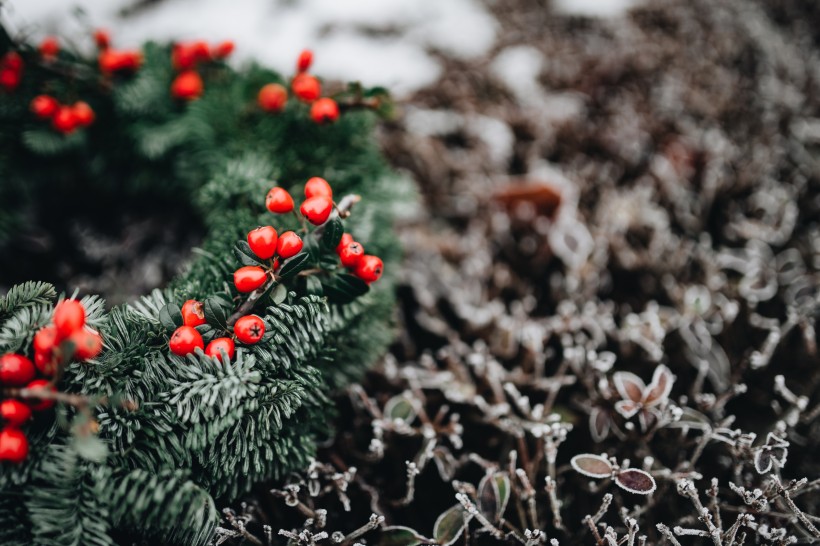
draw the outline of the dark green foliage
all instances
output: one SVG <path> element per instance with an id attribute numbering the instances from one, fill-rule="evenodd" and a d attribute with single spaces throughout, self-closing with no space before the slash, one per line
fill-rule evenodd
<path id="1" fill-rule="evenodd" d="M 99 298 L 84 298 L 90 322 L 105 339 L 105 350 L 95 361 L 68 365 L 59 390 L 95 399 L 89 415 L 58 404 L 56 414 L 46 412 L 25 428 L 32 444 L 29 459 L 19 467 L 0 466 L 0 543 L 111 545 L 115 537 L 137 536 L 157 544 L 206 544 L 218 523 L 215 499 L 236 497 L 255 484 L 306 466 L 315 452 L 315 439 L 328 434 L 328 414 L 333 410 L 325 392 L 359 376 L 389 344 L 393 303 L 391 271 L 399 254 L 390 224 L 396 202 L 412 199 L 407 184 L 389 171 L 373 139 L 374 113 L 350 110 L 333 126 L 317 126 L 308 119 L 308 107 L 292 98 L 283 114 L 273 116 L 257 110 L 254 97 L 263 84 L 285 79 L 256 65 L 239 72 L 217 62 L 201 69 L 206 90 L 200 101 L 183 104 L 172 100 L 168 89 L 174 76 L 168 47 L 149 43 L 144 49 L 145 64 L 133 77 L 117 77 L 103 86 L 94 63 L 63 52 L 58 66 L 76 77 L 66 77 L 39 65 L 25 45 L 26 75 L 20 88 L 0 104 L 0 246 L 13 237 L 23 218 L 43 211 L 44 203 L 85 198 L 153 199 L 196 211 L 207 232 L 189 267 L 168 287 L 106 312 Z M 230 366 L 203 356 L 176 357 L 168 352 L 168 337 L 181 322 L 179 307 L 189 297 L 204 301 L 208 325 L 199 327 L 206 339 L 217 336 L 241 301 L 230 280 L 234 269 L 254 260 L 240 242 L 255 226 L 269 224 L 281 230 L 301 227 L 290 215 L 274 216 L 264 208 L 265 193 L 278 182 L 299 200 L 303 182 L 312 176 L 323 176 L 331 182 L 337 201 L 350 192 L 363 196 L 343 226 L 386 262 L 387 275 L 370 289 L 353 277 L 324 278 L 274 287 L 252 308 L 267 324 L 264 341 L 251 347 L 240 346 Z M 31 354 L 31 340 L 36 329 L 48 323 L 57 294 L 49 284 L 33 282 L 14 287 L 0 302 L 0 350 Z M 63 102 L 85 99 L 95 111 L 98 119 L 91 127 L 63 137 L 27 112 L 30 98 L 47 90 Z M 314 259 L 311 248 L 331 249 L 343 230 L 335 221 L 315 237 L 305 239 L 307 252 L 286 263 L 281 275 L 292 280 Z"/>

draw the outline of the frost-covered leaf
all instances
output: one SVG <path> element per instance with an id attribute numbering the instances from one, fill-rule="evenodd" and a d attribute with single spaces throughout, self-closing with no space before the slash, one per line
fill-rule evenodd
<path id="1" fill-rule="evenodd" d="M 413 529 L 405 526 L 392 526 L 383 528 L 378 546 L 417 546 L 423 544 L 428 544 L 434 541 L 421 535 Z"/>
<path id="2" fill-rule="evenodd" d="M 450 546 L 458 539 L 466 527 L 471 517 L 459 503 L 447 510 L 438 517 L 434 525 L 433 533 L 435 541 L 441 546 Z"/>
<path id="3" fill-rule="evenodd" d="M 628 469 L 620 472 L 616 475 L 615 480 L 616 484 L 623 489 L 631 493 L 648 495 L 655 491 L 656 485 L 654 478 L 646 472 L 638 469 Z"/>
<path id="4" fill-rule="evenodd" d="M 392 420 L 400 420 L 406 423 L 410 423 L 416 418 L 416 411 L 411 401 L 407 396 L 401 395 L 397 395 L 388 400 L 389 401 L 385 404 L 384 413 L 385 417 Z"/>
<path id="5" fill-rule="evenodd" d="M 578 472 L 586 476 L 594 478 L 603 478 L 611 476 L 613 470 L 612 466 L 606 457 L 600 455 L 588 454 L 581 454 L 573 457 L 570 462 L 572 467 Z"/>

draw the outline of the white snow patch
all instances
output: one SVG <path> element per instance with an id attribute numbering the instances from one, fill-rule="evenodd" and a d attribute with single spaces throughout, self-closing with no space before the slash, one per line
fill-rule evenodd
<path id="1" fill-rule="evenodd" d="M 593 17 L 618 17 L 624 15 L 629 9 L 638 4 L 640 0 L 554 0 L 553 5 L 557 12 L 565 14 L 577 15 Z"/>
<path id="2" fill-rule="evenodd" d="M 541 87 L 538 83 L 537 79 L 542 69 L 544 58 L 541 52 L 531 46 L 517 46 L 506 48 L 495 57 L 490 67 L 491 71 L 523 102 L 531 102 L 541 95 Z"/>

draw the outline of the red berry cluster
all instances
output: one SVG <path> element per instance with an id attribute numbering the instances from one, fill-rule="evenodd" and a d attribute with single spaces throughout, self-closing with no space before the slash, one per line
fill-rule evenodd
<path id="1" fill-rule="evenodd" d="M 200 97 L 204 90 L 204 84 L 200 74 L 195 70 L 199 64 L 224 59 L 234 51 L 234 43 L 230 41 L 224 41 L 212 47 L 203 41 L 193 41 L 195 42 L 179 43 L 175 45 L 172 51 L 172 63 L 174 68 L 178 73 L 171 86 L 172 97 L 183 100 L 194 100 Z"/>
<path id="2" fill-rule="evenodd" d="M 111 39 L 109 33 L 103 29 L 99 29 L 94 32 L 94 40 L 100 52 L 98 58 L 98 64 L 101 71 L 106 75 L 111 75 L 119 73 L 132 73 L 138 70 L 142 64 L 143 60 L 142 52 L 135 50 L 116 50 L 111 47 Z"/>
<path id="3" fill-rule="evenodd" d="M 37 118 L 43 120 L 50 120 L 53 128 L 64 135 L 72 133 L 78 128 L 87 127 L 93 123 L 96 117 L 92 108 L 85 101 L 78 101 L 70 105 L 62 105 L 52 96 L 43 94 L 35 97 L 30 104 L 30 109 Z"/>
<path id="4" fill-rule="evenodd" d="M 227 358 L 226 363 L 230 362 L 235 354 L 235 339 L 240 342 L 249 345 L 257 343 L 261 340 L 265 332 L 265 325 L 262 319 L 255 315 L 247 315 L 239 318 L 233 325 L 233 337 L 219 337 L 214 339 L 205 347 L 203 337 L 195 327 L 206 324 L 202 303 L 196 300 L 187 300 L 182 308 L 183 326 L 178 327 L 172 335 L 169 341 L 169 347 L 171 352 L 179 356 L 184 356 L 195 352 L 197 348 L 204 351 L 208 357 L 222 359 L 224 353 Z"/>
<path id="5" fill-rule="evenodd" d="M 0 385 L 4 388 L 24 388 L 28 391 L 46 389 L 55 391 L 54 378 L 60 365 L 72 358 L 83 361 L 97 356 L 102 349 L 102 340 L 99 334 L 85 328 L 86 312 L 81 303 L 75 300 L 64 300 L 55 307 L 52 319 L 52 324 L 38 330 L 33 339 L 34 361 L 23 355 L 11 353 L 0 356 Z M 44 411 L 53 406 L 54 402 L 50 397 L 41 399 L 26 397 L 27 403 L 12 397 L 0 402 L 0 417 L 4 427 L 0 433 L 0 461 L 22 462 L 27 457 L 29 446 L 27 437 L 19 428 L 32 417 L 32 411 Z M 38 371 L 44 378 L 34 379 Z"/>
<path id="6" fill-rule="evenodd" d="M 339 116 L 339 107 L 334 99 L 327 97 L 321 98 L 321 84 L 317 78 L 307 72 L 313 62 L 313 53 L 309 50 L 303 50 L 297 59 L 297 73 L 292 80 L 290 86 L 293 93 L 299 100 L 311 104 L 310 115 L 312 120 L 317 123 L 335 122 Z M 257 97 L 257 103 L 262 110 L 274 113 L 281 112 L 287 103 L 288 91 L 284 86 L 276 83 L 270 83 L 261 88 Z"/>
<path id="7" fill-rule="evenodd" d="M 364 246 L 354 240 L 350 233 L 345 233 L 336 249 L 338 255 L 343 266 L 349 269 L 359 278 L 369 284 L 379 279 L 383 271 L 383 261 L 376 256 L 364 254 Z M 318 177 L 312 177 L 306 183 L 304 190 L 306 199 L 300 206 L 300 212 L 307 221 L 317 226 L 326 223 L 336 205 L 333 200 L 332 188 L 325 179 Z M 294 200 L 287 191 L 280 187 L 274 187 L 268 193 L 266 199 L 266 206 L 270 212 L 281 214 L 294 211 Z"/>
<path id="8" fill-rule="evenodd" d="M 7 92 L 11 93 L 18 87 L 21 81 L 24 63 L 22 59 L 18 53 L 12 51 L 5 54 L 0 60 L 0 86 Z"/>

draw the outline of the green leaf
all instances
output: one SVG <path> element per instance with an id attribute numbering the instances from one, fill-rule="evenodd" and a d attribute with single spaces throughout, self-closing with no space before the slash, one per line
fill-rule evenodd
<path id="1" fill-rule="evenodd" d="M 340 274 L 325 282 L 324 285 L 324 292 L 328 297 L 331 302 L 341 304 L 348 303 L 365 294 L 369 291 L 369 286 L 362 280 L 352 275 L 346 274 Z"/>
<path id="2" fill-rule="evenodd" d="M 323 246 L 327 249 L 332 250 L 336 248 L 341 240 L 344 232 L 344 227 L 340 218 L 336 217 L 327 222 L 324 227 L 324 230 L 321 241 Z"/>
<path id="3" fill-rule="evenodd" d="M 457 540 L 464 530 L 469 522 L 470 516 L 459 503 L 447 510 L 439 516 L 434 525 L 433 534 L 435 541 L 441 546 L 450 546 Z"/>
<path id="4" fill-rule="evenodd" d="M 306 292 L 311 295 L 322 296 L 323 294 L 323 286 L 320 280 L 314 276 L 308 276 L 306 279 Z"/>
<path id="5" fill-rule="evenodd" d="M 159 311 L 159 321 L 164 328 L 168 330 L 174 330 L 183 325 L 183 319 L 180 307 L 174 303 L 168 303 Z"/>
<path id="6" fill-rule="evenodd" d="M 385 417 L 394 420 L 398 419 L 406 423 L 410 423 L 416 418 L 416 411 L 411 401 L 405 395 L 397 395 L 388 400 L 389 401 L 385 404 L 384 413 Z"/>
<path id="7" fill-rule="evenodd" d="M 509 499 L 510 489 L 509 479 L 504 473 L 494 472 L 486 475 L 479 484 L 478 493 L 478 501 L 479 507 L 483 515 L 491 521 L 498 521 L 502 517 Z"/>
<path id="8" fill-rule="evenodd" d="M 286 279 L 290 278 L 296 275 L 300 272 L 306 269 L 309 265 L 309 255 L 303 252 L 287 260 L 281 268 L 278 274 L 281 278 Z"/>
<path id="9" fill-rule="evenodd" d="M 236 243 L 236 244 L 233 250 L 234 254 L 239 262 L 244 266 L 252 266 L 266 263 L 264 261 L 259 259 L 252 251 L 247 241 L 241 240 Z"/>
<path id="10" fill-rule="evenodd" d="M 270 299 L 274 305 L 278 305 L 282 303 L 286 300 L 288 295 L 288 291 L 287 287 L 283 284 L 277 284 L 273 290 L 270 295 Z"/>
<path id="11" fill-rule="evenodd" d="M 222 328 L 227 328 L 227 319 L 230 309 L 226 307 L 225 302 L 221 297 L 213 296 L 206 299 L 203 304 L 203 310 L 207 323 Z"/>
<path id="12" fill-rule="evenodd" d="M 434 542 L 434 541 L 421 535 L 413 529 L 405 526 L 390 526 L 383 529 L 379 541 L 379 546 L 418 546 L 422 544 L 429 544 Z"/>

